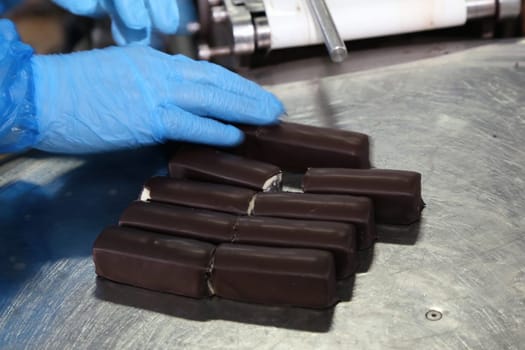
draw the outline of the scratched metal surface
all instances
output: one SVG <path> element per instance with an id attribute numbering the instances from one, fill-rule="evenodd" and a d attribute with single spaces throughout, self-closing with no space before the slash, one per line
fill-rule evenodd
<path id="1" fill-rule="evenodd" d="M 144 178 L 164 169 L 165 160 L 160 149 L 91 157 L 59 157 L 33 153 L 0 166 L 0 290 L 0 349 L 164 349 L 183 348 L 206 349 L 477 349 L 524 349 L 525 339 L 525 190 L 525 43 L 492 45 L 452 55 L 381 69 L 271 87 L 284 100 L 292 121 L 363 131 L 372 135 L 375 166 L 419 170 L 423 175 L 424 197 L 427 204 L 421 224 L 406 231 L 383 227 L 368 271 L 359 273 L 352 288 L 350 280 L 340 285 L 340 292 L 352 300 L 339 303 L 333 310 L 320 311 L 256 306 L 222 300 L 199 301 L 149 292 L 96 279 L 89 252 L 92 242 L 102 226 L 115 222 L 122 208 L 135 197 Z M 424 314 L 431 308 L 443 313 L 440 321 L 428 321 Z"/>

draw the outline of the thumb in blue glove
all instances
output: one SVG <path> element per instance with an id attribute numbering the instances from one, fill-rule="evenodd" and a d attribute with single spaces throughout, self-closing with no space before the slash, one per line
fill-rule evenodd
<path id="1" fill-rule="evenodd" d="M 35 104 L 39 134 L 35 148 L 47 151 L 69 153 L 86 153 L 134 147 L 163 142 L 167 140 L 179 140 L 223 146 L 234 145 L 242 141 L 243 135 L 238 129 L 220 121 L 250 124 L 273 124 L 284 111 L 282 104 L 274 96 L 257 85 L 219 66 L 206 62 L 194 61 L 181 55 L 171 56 L 147 47 L 132 46 L 110 48 L 66 55 L 32 56 L 35 90 Z"/>

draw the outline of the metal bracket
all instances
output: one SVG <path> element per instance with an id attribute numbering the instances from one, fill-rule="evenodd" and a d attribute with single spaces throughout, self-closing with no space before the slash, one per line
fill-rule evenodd
<path id="1" fill-rule="evenodd" d="M 210 15 L 205 18 L 213 23 L 204 24 L 205 28 L 210 28 L 218 24 L 223 23 L 227 24 L 227 30 L 228 44 L 211 48 L 206 44 L 199 45 L 199 57 L 202 59 L 209 59 L 216 56 L 239 55 L 248 55 L 253 53 L 258 50 L 268 49 L 271 44 L 270 30 L 265 13 L 264 1 L 260 0 L 224 0 L 220 1 L 214 0 L 208 0 L 208 6 Z"/>
<path id="2" fill-rule="evenodd" d="M 236 54 L 247 54 L 255 52 L 255 29 L 252 20 L 252 16 L 247 6 L 245 6 L 245 2 L 240 0 L 224 0 L 224 5 L 226 12 L 228 15 L 228 19 L 231 23 L 232 31 L 232 51 Z"/>

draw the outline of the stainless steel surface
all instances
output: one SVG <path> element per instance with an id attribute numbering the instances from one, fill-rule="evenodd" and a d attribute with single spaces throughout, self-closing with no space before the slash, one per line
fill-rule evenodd
<path id="1" fill-rule="evenodd" d="M 202 29 L 202 37 L 206 39 L 199 45 L 198 52 L 199 58 L 207 60 L 219 56 L 242 55 L 252 54 L 259 49 L 269 49 L 271 42 L 270 29 L 266 18 L 264 15 L 264 3 L 260 0 L 225 0 L 218 4 L 211 6 L 209 2 L 201 0 L 198 3 L 200 26 Z"/>
<path id="2" fill-rule="evenodd" d="M 0 165 L 0 349 L 420 349 L 523 349 L 525 314 L 525 148 L 525 43 L 502 43 L 430 59 L 378 69 L 270 87 L 284 102 L 292 121 L 361 131 L 372 135 L 375 166 L 417 170 L 423 174 L 423 193 L 427 205 L 421 223 L 406 230 L 380 227 L 380 241 L 376 244 L 370 269 L 357 275 L 354 286 L 349 280 L 339 287 L 352 300 L 339 303 L 333 310 L 319 311 L 258 306 L 219 300 L 199 301 L 146 291 L 96 279 L 90 253 L 92 242 L 102 227 L 115 222 L 127 203 L 137 196 L 144 179 L 166 168 L 161 149 L 87 157 L 62 157 L 33 153 Z M 334 65 L 324 61 L 324 68 Z"/>
<path id="3" fill-rule="evenodd" d="M 497 10 L 497 0 L 466 0 L 467 10 L 467 19 L 472 19 L 492 17 L 496 16 Z"/>
<path id="4" fill-rule="evenodd" d="M 520 15 L 522 6 L 521 0 L 498 0 L 499 6 L 498 18 L 501 20 L 502 19 L 511 19 L 516 18 Z"/>
<path id="5" fill-rule="evenodd" d="M 343 62 L 347 56 L 347 51 L 345 43 L 339 33 L 325 0 L 307 0 L 308 5 L 323 36 L 326 47 L 333 62 Z"/>
<path id="6" fill-rule="evenodd" d="M 327 58 L 322 56 L 292 61 L 266 66 L 260 68 L 240 71 L 243 75 L 264 85 L 274 85 L 287 83 L 300 80 L 312 80 L 355 72 L 386 67 L 398 64 L 447 55 L 460 52 L 490 43 L 489 41 L 480 39 L 476 40 L 456 40 L 452 41 L 448 38 L 419 38 L 413 41 L 389 41 L 389 45 L 373 48 L 356 50 L 352 51 L 352 59 L 339 64 L 327 64 Z"/>

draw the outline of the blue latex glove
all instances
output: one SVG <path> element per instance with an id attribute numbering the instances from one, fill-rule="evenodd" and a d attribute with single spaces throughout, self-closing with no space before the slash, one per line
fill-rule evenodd
<path id="1" fill-rule="evenodd" d="M 268 124 L 275 123 L 284 110 L 282 105 L 274 96 L 257 85 L 219 66 L 206 62 L 194 61 L 182 55 L 171 56 L 144 46 L 110 47 L 109 48 L 65 55 L 33 56 L 32 63 L 34 78 L 36 117 L 39 134 L 35 148 L 53 152 L 84 153 L 126 148 L 163 142 L 167 140 L 180 140 L 224 146 L 237 144 L 242 141 L 243 135 L 237 128 L 224 124 L 217 120 L 251 124 Z"/>
<path id="2" fill-rule="evenodd" d="M 52 0 L 57 4 L 77 15 L 96 17 L 107 14 L 111 17 L 112 23 L 112 33 L 115 40 L 118 44 L 122 45 L 130 43 L 138 43 L 146 45 L 151 44 L 156 32 L 166 34 L 185 33 L 187 23 L 196 19 L 196 12 L 193 0 Z"/>
<path id="3" fill-rule="evenodd" d="M 34 52 L 31 47 L 22 43 L 12 22 L 5 19 L 0 19 L 0 153 L 7 153 L 27 148 L 35 144 L 38 134 L 38 127 L 35 119 L 34 94 L 31 61 Z"/>

